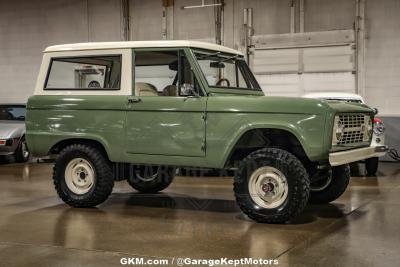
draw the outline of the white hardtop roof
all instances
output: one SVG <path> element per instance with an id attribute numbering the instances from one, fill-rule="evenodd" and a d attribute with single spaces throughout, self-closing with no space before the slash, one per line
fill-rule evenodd
<path id="1" fill-rule="evenodd" d="M 109 42 L 94 42 L 82 43 L 66 44 L 50 46 L 45 49 L 44 52 L 60 52 L 67 51 L 90 50 L 114 49 L 129 48 L 152 48 L 175 47 L 190 47 L 223 52 L 233 54 L 243 55 L 241 52 L 227 47 L 215 44 L 205 42 L 184 40 L 162 40 L 160 41 L 131 41 Z"/>

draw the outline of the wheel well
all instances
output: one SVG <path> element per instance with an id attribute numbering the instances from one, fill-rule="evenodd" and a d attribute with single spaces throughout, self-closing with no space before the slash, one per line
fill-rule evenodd
<path id="1" fill-rule="evenodd" d="M 293 154 L 305 165 L 311 164 L 302 146 L 297 137 L 288 131 L 280 129 L 254 129 L 246 132 L 242 135 L 233 148 L 229 157 L 226 163 L 226 167 L 236 167 L 239 161 L 240 161 L 252 152 L 262 148 L 269 147 L 273 147 L 282 149 L 287 151 Z"/>
<path id="2" fill-rule="evenodd" d="M 57 154 L 59 153 L 66 147 L 73 144 L 83 144 L 95 147 L 103 152 L 106 157 L 108 158 L 108 156 L 107 152 L 102 144 L 98 141 L 90 139 L 72 138 L 74 139 L 69 139 L 63 140 L 57 143 L 50 149 L 48 154 Z"/>

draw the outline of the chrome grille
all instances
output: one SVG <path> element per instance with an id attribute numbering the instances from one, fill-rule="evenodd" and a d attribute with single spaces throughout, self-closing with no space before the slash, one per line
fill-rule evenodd
<path id="1" fill-rule="evenodd" d="M 369 140 L 369 137 L 367 131 L 368 124 L 370 120 L 370 117 L 363 114 L 342 114 L 338 116 L 340 121 L 338 122 L 340 126 L 343 130 L 341 136 L 337 140 L 337 145 L 344 145 L 364 142 Z"/>

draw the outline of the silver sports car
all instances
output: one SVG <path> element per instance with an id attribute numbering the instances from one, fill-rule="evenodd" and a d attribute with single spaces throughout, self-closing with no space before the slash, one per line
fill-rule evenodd
<path id="1" fill-rule="evenodd" d="M 25 139 L 25 124 L 26 106 L 23 104 L 0 104 L 0 156 L 14 155 L 15 160 L 18 162 L 25 162 L 29 159 L 30 153 L 27 147 Z"/>

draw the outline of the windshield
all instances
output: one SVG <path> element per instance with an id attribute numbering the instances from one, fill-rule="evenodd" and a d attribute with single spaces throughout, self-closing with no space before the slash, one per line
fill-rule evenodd
<path id="1" fill-rule="evenodd" d="M 233 89 L 248 89 L 260 91 L 260 87 L 247 65 L 243 57 L 239 55 L 226 54 L 221 52 L 200 52 L 196 51 L 195 54 L 196 58 L 205 77 L 210 87 Z"/>
<path id="2" fill-rule="evenodd" d="M 0 120 L 12 120 L 23 121 L 25 120 L 26 112 L 26 107 L 23 105 L 0 105 Z"/>

